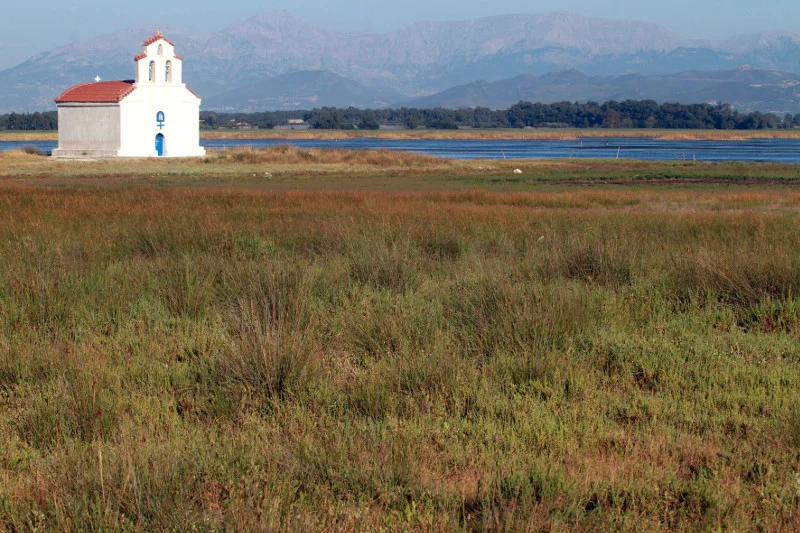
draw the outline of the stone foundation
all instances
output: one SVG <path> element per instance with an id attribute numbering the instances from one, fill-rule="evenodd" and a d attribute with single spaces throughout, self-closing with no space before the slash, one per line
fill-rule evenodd
<path id="1" fill-rule="evenodd" d="M 68 158 L 72 159 L 81 158 L 103 158 L 118 157 L 119 153 L 117 150 L 94 150 L 86 149 L 82 150 L 68 149 L 53 149 L 51 156 L 54 158 Z"/>

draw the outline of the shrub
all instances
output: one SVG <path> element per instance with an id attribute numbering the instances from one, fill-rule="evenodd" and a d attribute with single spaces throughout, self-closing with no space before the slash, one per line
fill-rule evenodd
<path id="1" fill-rule="evenodd" d="M 20 148 L 23 153 L 31 155 L 43 156 L 47 156 L 47 154 L 39 148 L 33 145 L 27 145 Z"/>

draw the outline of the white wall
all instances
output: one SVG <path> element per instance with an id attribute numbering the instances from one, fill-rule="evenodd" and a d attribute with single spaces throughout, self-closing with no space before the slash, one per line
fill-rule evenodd
<path id="1" fill-rule="evenodd" d="M 121 105 L 122 141 L 119 156 L 124 157 L 156 157 L 155 140 L 157 134 L 164 134 L 165 157 L 189 157 L 205 155 L 205 151 L 199 145 L 199 114 L 200 100 L 191 93 L 182 85 L 150 85 L 146 83 L 140 85 L 133 93 L 124 99 Z M 164 128 L 159 128 L 156 118 L 158 111 L 163 111 L 165 115 Z"/>
<path id="2" fill-rule="evenodd" d="M 121 135 L 120 108 L 119 104 L 60 104 L 58 108 L 59 132 L 59 150 L 109 150 L 118 151 L 121 146 Z"/>

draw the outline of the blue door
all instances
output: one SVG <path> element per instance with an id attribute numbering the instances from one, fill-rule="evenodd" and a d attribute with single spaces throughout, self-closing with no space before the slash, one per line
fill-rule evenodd
<path id="1" fill-rule="evenodd" d="M 158 156 L 161 157 L 164 155 L 164 136 L 161 134 L 157 134 L 155 140 L 155 148 Z"/>

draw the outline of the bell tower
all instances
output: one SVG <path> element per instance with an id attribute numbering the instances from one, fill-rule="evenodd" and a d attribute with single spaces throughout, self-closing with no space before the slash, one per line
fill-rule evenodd
<path id="1" fill-rule="evenodd" d="M 174 44 L 163 36 L 159 30 L 144 42 L 142 52 L 134 58 L 135 64 L 135 81 L 138 87 L 150 85 L 155 86 L 183 86 L 182 77 L 182 57 L 176 54 Z"/>

